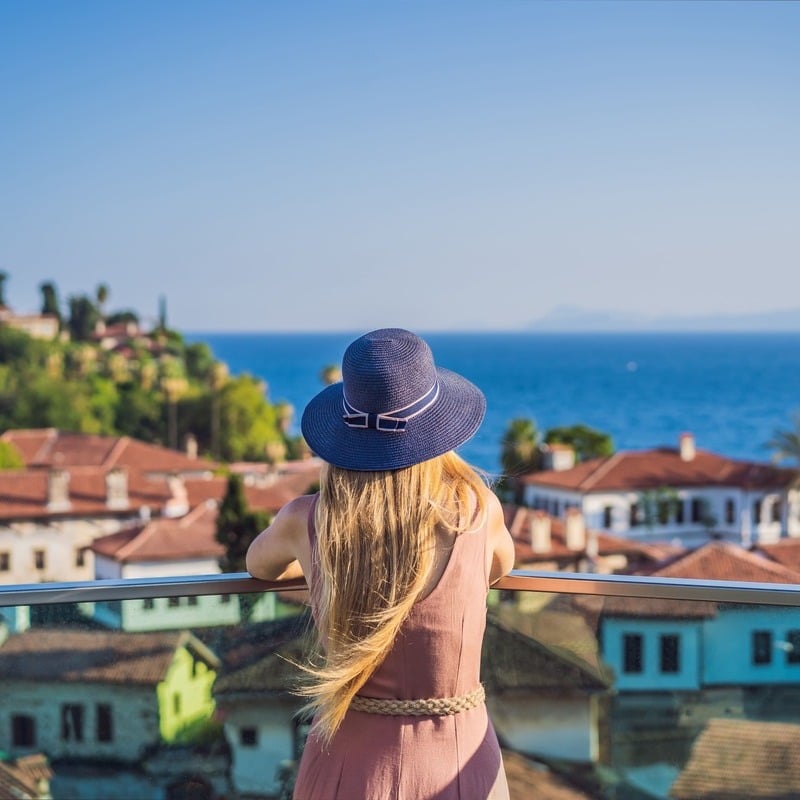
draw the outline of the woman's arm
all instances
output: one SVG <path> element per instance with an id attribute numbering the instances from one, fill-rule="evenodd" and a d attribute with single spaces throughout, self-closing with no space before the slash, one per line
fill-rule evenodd
<path id="1" fill-rule="evenodd" d="M 302 577 L 310 565 L 310 554 L 308 538 L 308 518 L 313 501 L 313 496 L 301 496 L 291 501 L 278 512 L 271 524 L 254 539 L 246 553 L 246 568 L 253 577 L 268 580 L 281 580 Z"/>
<path id="2" fill-rule="evenodd" d="M 515 561 L 515 549 L 512 537 L 506 526 L 502 506 L 496 495 L 487 488 L 487 502 L 488 548 L 491 554 L 491 563 L 489 571 L 489 581 L 491 585 L 507 574 L 513 569 Z"/>

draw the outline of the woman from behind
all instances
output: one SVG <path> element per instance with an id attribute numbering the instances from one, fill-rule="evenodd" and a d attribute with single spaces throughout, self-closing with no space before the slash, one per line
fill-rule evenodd
<path id="1" fill-rule="evenodd" d="M 509 798 L 498 743 L 485 706 L 479 672 L 488 587 L 513 567 L 513 545 L 499 502 L 480 477 L 453 451 L 476 433 L 485 412 L 483 393 L 463 377 L 435 365 L 430 348 L 422 339 L 403 329 L 383 329 L 364 335 L 347 347 L 342 366 L 343 382 L 327 387 L 306 406 L 301 427 L 310 448 L 324 461 L 319 494 L 290 501 L 249 548 L 247 567 L 256 578 L 277 579 L 306 575 L 318 640 L 318 657 L 307 666 L 309 681 L 301 688 L 314 719 L 298 772 L 295 800 L 467 800 Z"/>

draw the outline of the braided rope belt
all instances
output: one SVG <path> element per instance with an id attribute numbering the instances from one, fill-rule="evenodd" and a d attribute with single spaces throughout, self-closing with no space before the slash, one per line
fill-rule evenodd
<path id="1" fill-rule="evenodd" d="M 402 700 L 370 698 L 356 695 L 351 701 L 350 708 L 357 711 L 381 715 L 416 716 L 447 716 L 456 714 L 477 707 L 485 701 L 485 691 L 483 686 L 479 685 L 476 689 L 466 694 L 454 697 Z"/>

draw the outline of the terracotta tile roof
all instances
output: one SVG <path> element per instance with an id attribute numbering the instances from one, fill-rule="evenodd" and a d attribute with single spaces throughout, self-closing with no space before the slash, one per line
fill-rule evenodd
<path id="1" fill-rule="evenodd" d="M 515 559 L 517 564 L 534 564 L 541 561 L 572 561 L 586 553 L 585 547 L 580 551 L 571 550 L 566 544 L 566 533 L 564 520 L 557 517 L 550 517 L 551 534 L 551 547 L 548 551 L 539 553 L 532 549 L 530 529 L 533 516 L 544 512 L 520 506 L 504 505 L 503 509 L 506 523 L 514 541 L 515 549 Z M 668 553 L 672 553 L 674 548 L 664 545 L 652 545 L 639 543 L 627 538 L 614 536 L 598 531 L 591 531 L 591 535 L 596 536 L 599 556 L 623 555 L 632 561 L 659 561 Z"/>
<path id="2" fill-rule="evenodd" d="M 793 571 L 762 556 L 748 551 L 732 543 L 720 541 L 713 541 L 678 556 L 649 570 L 641 570 L 639 574 L 655 577 L 688 579 L 693 580 L 712 580 L 782 584 L 800 584 L 800 572 Z M 719 604 L 709 601 L 693 601 L 650 598 L 606 597 L 601 602 L 587 598 L 576 598 L 575 603 L 585 609 L 590 607 L 596 612 L 606 615 L 648 618 L 709 618 L 716 615 Z"/>
<path id="3" fill-rule="evenodd" d="M 58 628 L 39 628 L 10 636 L 0 648 L 0 681 L 63 682 L 74 682 L 155 686 L 164 679 L 179 647 L 187 646 L 213 667 L 217 664 L 216 657 L 189 632 L 160 632 L 134 633 L 118 631 L 92 631 Z"/>
<path id="4" fill-rule="evenodd" d="M 678 448 L 659 448 L 639 451 L 622 451 L 610 456 L 588 460 L 567 470 L 530 473 L 521 479 L 526 485 L 564 489 L 583 493 L 653 489 L 665 486 L 676 487 L 725 486 L 751 489 L 787 487 L 797 480 L 800 472 L 763 463 L 740 461 L 698 449 L 694 458 L 688 461 L 682 460 Z"/>
<path id="5" fill-rule="evenodd" d="M 244 484 L 245 496 L 250 509 L 275 513 L 291 500 L 308 492 L 318 481 L 318 474 L 311 472 L 303 472 L 295 474 L 289 474 L 277 477 L 268 485 L 264 486 Z M 224 477 L 214 477 L 209 479 L 185 479 L 185 485 L 190 506 L 194 506 L 206 500 L 221 502 L 224 497 L 228 480 Z"/>
<path id="6" fill-rule="evenodd" d="M 596 620 L 591 623 L 583 615 L 575 613 L 574 607 L 559 596 L 547 600 L 539 611 L 520 610 L 514 606 L 502 604 L 490 611 L 491 616 L 505 628 L 539 642 L 555 653 L 562 655 L 572 662 L 578 662 L 605 681 L 609 677 L 599 652 Z"/>
<path id="7" fill-rule="evenodd" d="M 591 800 L 591 795 L 571 786 L 564 780 L 542 765 L 534 762 L 522 755 L 513 751 L 502 749 L 502 756 L 511 798 L 536 798 L 536 800 Z"/>
<path id="8" fill-rule="evenodd" d="M 769 558 L 794 571 L 800 572 L 800 539 L 796 538 L 787 538 L 771 544 L 759 544 L 754 550 L 755 553 L 761 552 Z"/>
<path id="9" fill-rule="evenodd" d="M 304 663 L 308 652 L 311 627 L 310 614 L 307 610 L 301 614 L 267 622 L 197 631 L 197 636 L 220 656 L 222 665 L 213 689 L 214 694 L 218 699 L 226 696 L 246 694 L 262 695 L 266 692 L 284 694 L 297 686 L 301 673 L 291 662 Z"/>
<path id="10" fill-rule="evenodd" d="M 800 724 L 724 719 L 712 719 L 696 740 L 687 764 L 671 788 L 670 796 L 679 800 L 754 800 L 762 798 L 773 800 L 787 800 L 800 797 Z"/>
<path id="11" fill-rule="evenodd" d="M 490 614 L 487 618 L 487 623 L 482 652 L 481 676 L 489 694 L 516 691 L 571 690 L 590 692 L 605 691 L 611 685 L 609 676 L 600 668 L 595 667 L 588 661 L 575 655 L 572 650 L 547 643 L 523 632 L 509 620 Z"/>
<path id="12" fill-rule="evenodd" d="M 751 552 L 731 542 L 719 541 L 712 541 L 679 556 L 653 570 L 649 574 L 659 577 L 785 584 L 800 584 L 800 572 L 792 570 L 757 553 Z"/>
<path id="13" fill-rule="evenodd" d="M 96 539 L 91 546 L 93 551 L 119 563 L 165 561 L 198 558 L 220 558 L 225 550 L 215 539 L 218 508 L 212 500 L 199 505 L 181 518 L 162 518 Z"/>
<path id="14" fill-rule="evenodd" d="M 139 441 L 125 436 L 120 437 L 66 432 L 51 428 L 39 429 L 7 430 L 0 438 L 14 445 L 23 457 L 28 468 L 39 468 L 93 466 L 108 469 L 115 467 L 125 467 L 132 471 L 170 473 L 195 472 L 214 469 L 216 465 L 212 462 L 204 459 L 193 459 L 183 453 L 164 447 Z"/>
<path id="15" fill-rule="evenodd" d="M 107 468 L 81 467 L 67 470 L 70 476 L 69 485 L 70 508 L 65 511 L 54 512 L 47 509 L 48 472 L 43 470 L 31 469 L 16 471 L 0 471 L 0 519 L 6 520 L 51 517 L 104 516 L 123 514 L 129 515 L 144 507 L 161 508 L 171 496 L 166 480 L 148 479 L 140 475 L 128 475 L 128 493 L 129 503 L 127 509 L 109 509 L 106 500 L 106 480 Z"/>
<path id="16" fill-rule="evenodd" d="M 0 760 L 0 797 L 21 800 L 37 800 L 44 796 L 39 785 L 41 780 L 47 782 L 52 778 L 53 774 L 46 757 L 42 754 L 35 754 L 10 761 Z"/>

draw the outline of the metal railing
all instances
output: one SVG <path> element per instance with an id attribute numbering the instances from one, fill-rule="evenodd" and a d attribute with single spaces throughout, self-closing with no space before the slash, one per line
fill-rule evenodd
<path id="1" fill-rule="evenodd" d="M 671 599 L 788 606 L 800 606 L 800 585 L 696 580 L 633 576 L 515 570 L 494 585 L 495 589 L 604 596 Z M 178 576 L 14 585 L 0 586 L 0 606 L 38 605 L 58 603 L 73 603 L 183 596 L 217 595 L 306 589 L 305 580 L 265 581 L 252 578 L 246 572 L 212 575 Z"/>

